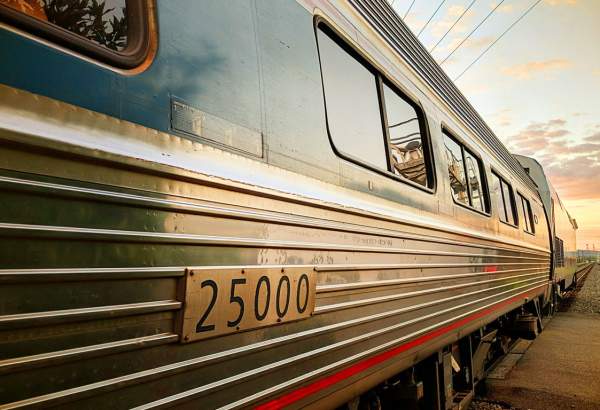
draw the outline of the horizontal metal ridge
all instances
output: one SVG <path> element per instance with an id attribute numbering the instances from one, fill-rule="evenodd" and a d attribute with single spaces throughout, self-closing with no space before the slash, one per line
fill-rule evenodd
<path id="1" fill-rule="evenodd" d="M 489 272 L 481 272 L 457 274 L 449 275 L 441 275 L 417 277 L 413 277 L 394 279 L 369 281 L 345 283 L 335 284 L 317 285 L 317 293 L 335 292 L 358 289 L 382 287 L 425 282 L 440 281 L 465 278 L 503 274 L 513 272 L 518 272 L 531 271 L 531 268 L 523 269 L 512 269 Z M 548 273 L 547 267 L 545 268 L 536 268 L 532 274 L 541 273 Z"/>
<path id="2" fill-rule="evenodd" d="M 118 279 L 140 279 L 170 277 L 179 277 L 185 274 L 185 267 L 143 267 L 89 268 L 83 267 L 81 268 L 63 268 L 41 269 L 0 269 L 0 282 L 7 282 L 34 281 L 37 283 L 41 282 L 58 281 L 64 282 L 71 281 L 102 280 L 107 279 L 113 280 Z"/>
<path id="3" fill-rule="evenodd" d="M 251 268 L 279 268 L 304 267 L 320 272 L 332 272 L 382 270 L 432 269 L 441 268 L 476 267 L 494 266 L 499 264 L 494 262 L 486 263 L 468 263 L 420 264 L 416 263 L 410 264 L 342 264 L 320 265 L 252 265 L 202 266 L 176 266 L 154 267 L 132 267 L 92 268 L 84 267 L 78 268 L 0 269 L 0 283 L 35 282 L 36 283 L 58 281 L 64 282 L 71 281 L 116 280 L 123 279 L 142 279 L 172 277 L 182 277 L 185 273 L 185 269 L 203 269 L 208 270 L 212 269 Z M 524 266 L 541 265 L 545 268 L 549 263 L 549 258 L 544 262 L 502 262 L 501 266 Z M 433 281 L 437 277 L 431 277 Z"/>
<path id="4" fill-rule="evenodd" d="M 420 76 L 463 121 L 468 126 L 478 135 L 521 180 L 525 184 L 537 193 L 537 186 L 514 157 L 510 153 L 454 83 L 447 75 L 388 3 L 383 0 L 351 0 L 352 4 L 371 25 Z"/>
<path id="5" fill-rule="evenodd" d="M 162 333 L 153 335 L 87 346 L 33 355 L 0 360 L 0 375 L 20 371 L 47 366 L 61 364 L 68 362 L 87 358 L 112 354 L 129 350 L 137 349 L 169 343 L 178 341 L 179 335 L 171 333 Z"/>
<path id="6" fill-rule="evenodd" d="M 171 233 L 103 229 L 62 226 L 34 225 L 28 224 L 0 223 L 0 234 L 6 234 L 10 232 L 15 235 L 33 235 L 38 238 L 44 236 L 54 238 L 126 241 L 139 242 L 184 243 L 198 245 L 283 248 L 294 249 L 311 249 L 359 252 L 387 253 L 460 257 L 505 258 L 548 261 L 547 257 L 533 257 L 468 253 L 386 247 L 355 245 L 347 245 L 327 243 L 277 240 L 243 237 L 230 237 L 194 234 Z"/>
<path id="7" fill-rule="evenodd" d="M 363 334 L 291 357 L 233 376 L 202 386 L 179 393 L 135 408 L 137 410 L 151 409 L 184 401 L 224 388 L 229 384 L 259 377 L 263 374 L 267 374 L 283 366 L 325 354 L 362 341 L 406 327 L 410 325 L 479 303 L 489 298 L 484 298 L 477 301 L 467 303 L 427 315 Z M 343 364 L 351 362 L 411 339 L 444 325 L 455 321 L 501 302 L 496 300 L 495 302 L 472 310 L 414 332 L 344 359 L 307 373 L 293 380 L 311 378 L 320 373 L 339 367 Z M 250 397 L 272 393 L 272 389 L 268 389 Z M 223 408 L 236 408 L 243 403 L 237 402 Z M 511 295 L 505 299 L 513 298 L 516 295 Z M 527 292 L 536 288 L 532 287 Z"/>
<path id="8" fill-rule="evenodd" d="M 481 267 L 497 265 L 497 263 L 489 262 L 487 263 L 447 263 L 441 264 L 435 263 L 429 264 L 425 263 L 421 264 L 418 263 L 410 264 L 341 264 L 323 265 L 315 266 L 315 270 L 319 272 L 330 272 L 353 271 L 386 270 L 420 269 L 441 268 L 472 267 Z M 548 265 L 551 259 L 547 258 L 542 263 L 538 262 L 506 262 L 500 263 L 505 266 L 510 265 L 518 266 L 523 265 Z"/>
<path id="9" fill-rule="evenodd" d="M 236 348 L 180 362 L 170 364 L 78 387 L 27 399 L 5 405 L 0 405 L 0 410 L 36 405 L 46 406 L 86 397 L 161 378 L 178 373 L 185 372 L 211 363 L 215 363 L 227 359 L 232 359 L 253 352 L 292 342 L 356 325 L 382 319 L 469 296 L 482 293 L 482 290 L 432 301 L 421 304 L 384 312 L 304 331 L 294 334 L 267 340 Z M 447 309 L 449 311 L 467 306 L 527 287 L 529 285 L 515 288 Z M 421 316 L 417 321 L 429 318 L 428 316 Z M 547 279 L 539 283 L 548 284 Z"/>
<path id="10" fill-rule="evenodd" d="M 285 224 L 297 226 L 308 226 L 323 229 L 382 236 L 435 243 L 448 244 L 516 253 L 530 254 L 543 256 L 548 254 L 548 250 L 530 247 L 522 242 L 518 244 L 518 249 L 445 239 L 432 236 L 403 233 L 399 231 L 383 228 L 379 228 L 341 222 L 334 222 L 317 218 L 279 213 L 274 211 L 269 211 L 246 209 L 238 209 L 222 205 L 199 204 L 190 202 L 171 200 L 125 193 L 64 185 L 52 183 L 0 176 L 0 183 L 15 184 L 38 189 L 42 187 L 49 190 L 62 191 L 63 194 L 78 195 L 86 194 L 109 199 L 115 202 L 123 201 L 129 204 L 151 204 L 158 209 L 174 209 L 216 216 Z M 507 244 L 492 236 L 488 236 L 474 231 L 469 233 L 470 236 L 499 243 Z M 438 226 L 431 226 L 436 230 L 449 233 L 464 235 L 464 233 L 453 230 L 448 227 Z M 394 222 L 409 223 L 408 221 L 394 220 Z"/>
<path id="11" fill-rule="evenodd" d="M 60 310 L 55 310 L 27 313 L 0 316 L 0 330 L 22 327 L 37 326 L 94 319 L 98 319 L 156 312 L 181 309 L 182 303 L 174 300 L 156 301 L 117 305 L 107 305 L 94 307 Z"/>
<path id="12" fill-rule="evenodd" d="M 490 283 L 504 281 L 529 276 L 534 276 L 527 279 L 503 284 L 499 286 L 484 289 L 481 291 L 487 291 L 513 285 L 538 279 L 548 279 L 549 270 L 542 273 L 538 272 L 507 277 L 490 279 L 490 280 L 472 282 L 464 284 L 460 284 L 416 291 L 376 297 L 356 300 L 345 302 L 321 306 L 317 306 L 314 311 L 314 315 L 329 313 L 334 311 L 352 308 L 379 303 L 383 303 L 396 300 L 405 299 L 430 294 L 438 293 L 450 290 L 460 289 Z"/>

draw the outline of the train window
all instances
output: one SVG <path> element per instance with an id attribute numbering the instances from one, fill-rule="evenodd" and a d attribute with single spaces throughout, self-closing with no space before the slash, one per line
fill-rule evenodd
<path id="1" fill-rule="evenodd" d="M 492 172 L 493 190 L 495 193 L 497 200 L 499 219 L 503 222 L 513 225 L 516 225 L 516 219 L 514 203 L 514 197 L 512 189 L 508 183 L 494 172 Z"/>
<path id="2" fill-rule="evenodd" d="M 383 89 L 386 125 L 389 141 L 390 163 L 391 171 L 395 174 L 426 187 L 432 187 L 430 166 L 427 160 L 427 140 L 423 137 L 424 133 L 421 126 L 423 119 L 421 112 L 415 104 L 405 98 L 384 82 Z"/>
<path id="3" fill-rule="evenodd" d="M 514 203 L 515 205 L 514 195 L 511 187 L 506 182 L 502 180 L 502 184 L 503 196 L 506 208 L 508 219 L 508 223 L 513 225 L 517 225 L 518 221 L 516 213 Z"/>
<path id="4" fill-rule="evenodd" d="M 481 160 L 477 157 L 469 150 L 444 131 L 444 141 L 452 194 L 454 199 L 459 203 L 467 205 L 479 211 L 484 212 L 488 211 L 488 202 L 486 197 L 484 174 L 483 166 Z"/>
<path id="5" fill-rule="evenodd" d="M 330 28 L 324 24 L 320 24 L 316 27 L 329 135 L 334 149 L 339 156 L 381 173 L 431 191 L 434 189 L 434 172 L 424 113 L 419 106 L 396 88 L 362 57 L 359 53 L 346 43 Z"/>
<path id="6" fill-rule="evenodd" d="M 524 226 L 524 231 L 531 233 L 535 233 L 535 229 L 533 223 L 533 216 L 529 200 L 525 198 L 518 192 L 519 201 L 519 205 L 523 214 Z"/>
<path id="7" fill-rule="evenodd" d="M 366 162 L 370 165 L 384 170 L 388 169 L 381 118 L 376 74 L 369 69 L 350 54 L 343 48 L 328 34 L 319 29 L 318 35 L 328 126 L 333 145 L 339 153 L 352 159 Z"/>
<path id="8" fill-rule="evenodd" d="M 450 176 L 450 184 L 453 196 L 456 201 L 466 204 L 469 204 L 468 192 L 467 187 L 462 150 L 461 146 L 446 134 L 444 136 L 444 142 L 446 151 L 446 155 L 448 163 L 448 168 Z"/>
<path id="9" fill-rule="evenodd" d="M 499 219 L 504 222 L 508 223 L 508 219 L 507 212 L 505 205 L 501 179 L 492 171 L 492 190 L 491 190 L 496 197 Z"/>
<path id="10" fill-rule="evenodd" d="M 111 64 L 126 68 L 134 67 L 140 64 L 146 56 L 149 48 L 147 14 L 144 0 L 0 0 L 0 19 L 27 31 L 45 38 L 61 45 Z"/>
<path id="11" fill-rule="evenodd" d="M 484 202 L 482 183 L 482 169 L 480 161 L 470 152 L 466 149 L 464 149 L 465 164 L 467 169 L 467 177 L 469 182 L 471 205 L 478 210 L 484 211 Z"/>

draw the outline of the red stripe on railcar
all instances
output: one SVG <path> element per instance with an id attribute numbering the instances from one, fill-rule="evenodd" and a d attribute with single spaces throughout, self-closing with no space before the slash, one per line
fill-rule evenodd
<path id="1" fill-rule="evenodd" d="M 283 408 L 319 391 L 329 387 L 339 382 L 364 371 L 374 366 L 390 359 L 406 351 L 460 327 L 470 322 L 481 318 L 492 312 L 512 303 L 517 300 L 521 299 L 526 295 L 546 286 L 542 285 L 526 293 L 513 297 L 449 325 L 435 330 L 394 348 L 367 359 L 361 361 L 337 372 L 270 401 L 256 407 L 257 410 L 273 410 Z"/>

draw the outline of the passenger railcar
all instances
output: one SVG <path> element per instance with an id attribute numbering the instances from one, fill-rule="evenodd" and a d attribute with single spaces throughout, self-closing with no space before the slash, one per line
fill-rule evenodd
<path id="1" fill-rule="evenodd" d="M 553 279 L 561 292 L 570 287 L 576 282 L 577 260 L 576 234 L 577 226 L 575 219 L 571 217 L 550 181 L 547 177 L 541 165 L 535 159 L 519 155 L 514 155 L 531 176 L 536 183 L 549 220 L 551 238 L 553 238 L 552 245 L 553 262 L 554 272 Z"/>
<path id="2" fill-rule="evenodd" d="M 550 230 L 536 185 L 384 1 L 284 1 L 108 0 L 104 1 L 0 0 L 0 408 L 40 407 L 111 408 L 224 408 L 335 407 L 351 400 L 419 362 L 443 352 L 438 364 L 461 362 L 447 347 L 524 306 L 547 303 L 552 293 Z M 452 383 L 439 396 L 452 403 Z"/>

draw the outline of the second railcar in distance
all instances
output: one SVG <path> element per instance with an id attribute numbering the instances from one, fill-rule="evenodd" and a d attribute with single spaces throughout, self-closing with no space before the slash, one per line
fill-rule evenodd
<path id="1" fill-rule="evenodd" d="M 476 343 L 493 338 L 501 325 L 531 307 L 546 304 L 552 293 L 549 226 L 536 186 L 385 1 L 162 1 L 138 0 L 41 2 L 0 1 L 0 407 L 155 408 L 334 407 L 357 399 L 376 386 L 424 361 L 445 369 L 435 402 L 452 407 L 458 382 L 472 389 Z M 410 379 L 418 384 L 426 377 L 413 372 Z"/>
<path id="2" fill-rule="evenodd" d="M 544 171 L 541 165 L 535 159 L 519 155 L 514 155 L 535 181 L 543 203 L 546 210 L 549 221 L 551 236 L 553 240 L 552 244 L 553 256 L 554 274 L 553 279 L 559 287 L 561 292 L 569 288 L 576 282 L 577 260 L 576 232 L 577 228 L 576 221 L 570 215 Z"/>

